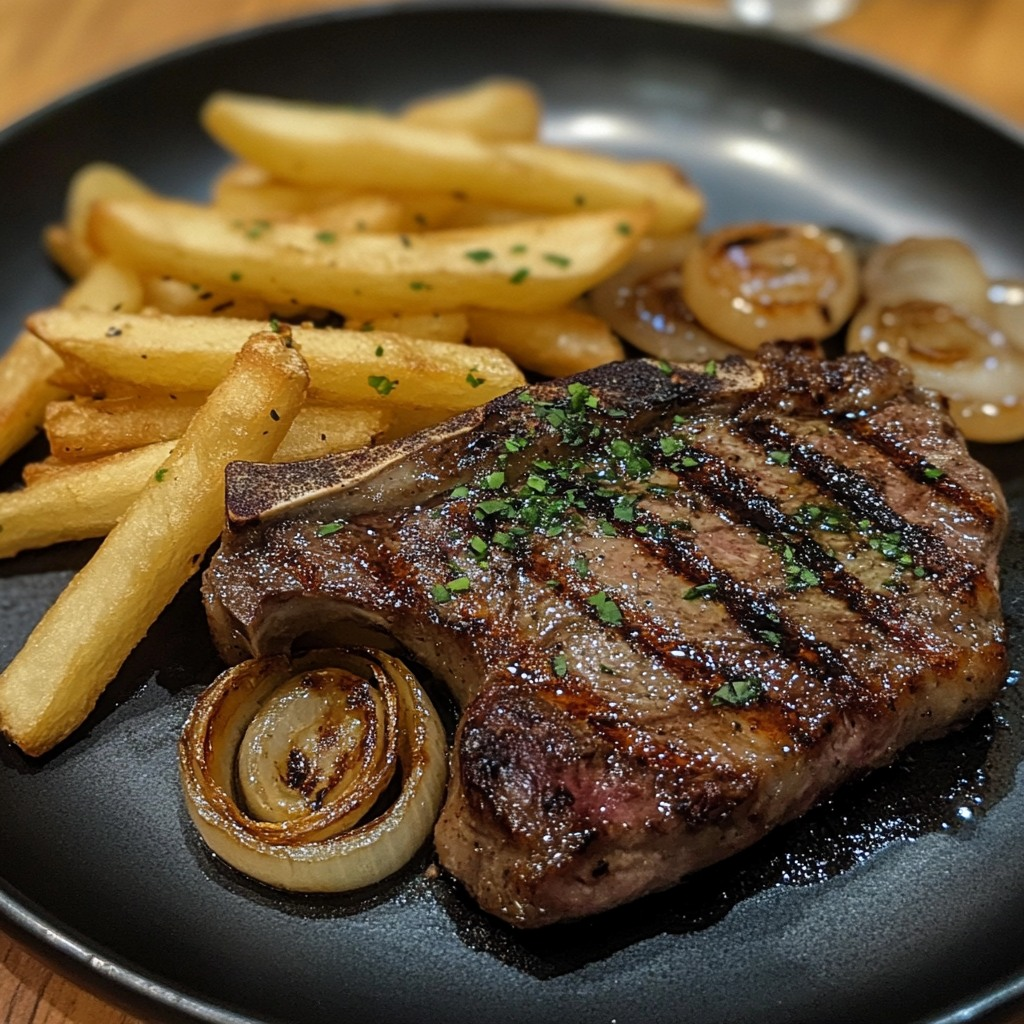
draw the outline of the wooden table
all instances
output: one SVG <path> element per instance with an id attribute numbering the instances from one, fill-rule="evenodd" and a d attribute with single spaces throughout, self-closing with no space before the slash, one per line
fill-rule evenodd
<path id="1" fill-rule="evenodd" d="M 195 40 L 266 21 L 369 0 L 220 0 L 204 3 L 184 3 L 180 0 L 5 0 L 0 7 L 0 125 L 4 125 L 65 92 L 125 66 Z M 1024 36 L 1024 2 L 1020 0 L 863 0 L 860 10 L 847 21 L 824 32 L 828 37 L 927 77 L 1024 127 L 1024 79 L 1020 54 Z M 26 952 L 0 934 L 0 1023 L 5 1024 L 133 1024 L 129 1017 L 48 970 Z M 682 0 L 661 0 L 650 6 L 682 7 Z M 711 0 L 690 0 L 691 6 L 709 8 Z M 1024 1013 L 1015 1022 L 1024 1024 Z"/>

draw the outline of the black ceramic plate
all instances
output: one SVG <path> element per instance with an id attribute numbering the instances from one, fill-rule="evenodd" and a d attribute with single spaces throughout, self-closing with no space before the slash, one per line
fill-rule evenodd
<path id="1" fill-rule="evenodd" d="M 186 823 L 176 777 L 175 740 L 193 695 L 218 672 L 193 586 L 164 615 L 74 740 L 36 763 L 0 743 L 0 921 L 75 976 L 143 1009 L 146 1018 L 174 1012 L 210 1021 L 381 1022 L 447 1020 L 501 1022 L 875 1022 L 974 1019 L 1024 993 L 1024 788 L 1017 779 L 1024 743 L 1024 709 L 1015 689 L 965 731 L 914 751 L 755 848 L 667 893 L 584 923 L 521 936 L 480 914 L 448 880 L 424 877 L 429 851 L 401 877 L 356 898 L 283 896 L 246 881 L 211 860 Z M 709 222 L 758 217 L 810 219 L 887 239 L 914 232 L 955 234 L 976 245 L 992 274 L 1024 274 L 1024 148 L 1019 137 L 942 97 L 858 61 L 813 45 L 612 10 L 465 6 L 364 12 L 300 22 L 204 46 L 114 79 L 36 115 L 0 137 L 0 335 L 12 337 L 24 313 L 55 300 L 63 284 L 39 251 L 39 227 L 58 217 L 67 177 L 88 159 L 117 160 L 166 193 L 199 196 L 224 158 L 196 127 L 195 112 L 206 93 L 221 87 L 390 107 L 422 92 L 501 72 L 531 78 L 547 96 L 550 138 L 628 155 L 669 157 L 687 170 L 710 197 Z M 90 546 L 77 544 L 0 564 L 0 664 L 6 663 Z M 1012 536 L 1004 561 L 1007 614 L 1016 637 L 1024 592 L 1019 538 Z M 1017 514 L 1021 507 L 1020 447 L 978 451 L 1001 474 Z"/>

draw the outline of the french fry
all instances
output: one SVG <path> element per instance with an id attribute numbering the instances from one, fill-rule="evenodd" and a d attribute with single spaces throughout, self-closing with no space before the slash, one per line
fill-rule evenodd
<path id="1" fill-rule="evenodd" d="M 12 557 L 22 551 L 70 541 L 101 537 L 109 532 L 168 459 L 177 441 L 173 439 L 153 442 L 86 461 L 70 462 L 54 458 L 25 466 L 25 488 L 0 494 L 0 558 Z M 368 446 L 383 434 L 389 418 L 379 410 L 303 406 L 271 460 L 281 462 L 309 459 Z"/>
<path id="2" fill-rule="evenodd" d="M 174 440 L 154 444 L 83 463 L 62 463 L 54 459 L 27 473 L 25 489 L 0 493 L 0 558 L 11 557 L 23 551 L 64 542 L 100 537 L 108 533 L 167 459 L 174 447 Z"/>
<path id="3" fill-rule="evenodd" d="M 531 141 L 538 137 L 542 115 L 542 103 L 535 89 L 526 82 L 504 78 L 488 78 L 475 83 L 466 88 L 423 98 L 406 105 L 399 115 L 404 123 L 449 131 L 460 131 L 490 141 Z"/>
<path id="4" fill-rule="evenodd" d="M 320 306 L 350 315 L 355 311 L 429 312 L 466 307 L 535 310 L 562 307 L 625 263 L 649 225 L 649 212 L 643 207 L 553 217 L 477 229 L 439 230 L 415 236 L 400 234 L 337 235 L 325 240 L 305 225 L 279 224 L 255 236 L 236 218 L 217 210 L 173 200 L 148 198 L 96 203 L 90 224 L 90 239 L 99 251 L 147 276 L 165 274 L 240 294 L 257 295 L 272 303 Z"/>
<path id="5" fill-rule="evenodd" d="M 28 755 L 43 755 L 82 723 L 130 653 L 185 581 L 198 570 L 203 555 L 223 527 L 224 467 L 233 460 L 265 460 L 273 454 L 302 403 L 308 378 L 301 358 L 282 336 L 263 332 L 247 342 L 224 382 L 209 398 L 165 463 L 152 477 L 96 553 L 52 605 L 0 677 L 0 729 Z"/>
<path id="6" fill-rule="evenodd" d="M 212 201 L 215 207 L 238 216 L 256 219 L 283 220 L 312 219 L 323 211 L 346 209 L 356 212 L 347 225 L 353 230 L 378 230 L 415 231 L 445 226 L 454 211 L 464 205 L 464 201 L 449 194 L 407 192 L 401 196 L 363 193 L 354 194 L 350 189 L 329 187 L 317 188 L 276 180 L 267 171 L 249 164 L 239 163 L 227 167 L 214 182 Z M 380 224 L 375 215 L 359 217 L 358 204 L 388 199 L 389 216 L 398 215 L 389 226 Z"/>
<path id="7" fill-rule="evenodd" d="M 565 376 L 625 358 L 623 346 L 604 321 L 592 315 L 571 309 L 562 309 L 543 313 L 526 313 L 499 311 L 471 311 L 468 315 L 471 344 L 499 348 L 523 368 L 554 377 Z"/>
<path id="8" fill-rule="evenodd" d="M 524 383 L 522 373 L 503 352 L 381 332 L 299 327 L 290 331 L 310 368 L 311 400 L 325 404 L 428 407 L 450 413 L 479 405 Z M 223 318 L 152 316 L 90 313 L 56 308 L 30 316 L 28 325 L 84 378 L 98 383 L 97 392 L 111 394 L 111 384 L 120 382 L 125 391 L 141 388 L 154 391 L 207 392 L 222 380 L 247 335 L 260 325 Z"/>
<path id="9" fill-rule="evenodd" d="M 75 399 L 52 402 L 47 406 L 43 425 L 52 454 L 59 459 L 74 462 L 93 459 L 163 441 L 174 440 L 181 437 L 206 395 L 184 395 L 179 398 L 133 396 L 128 398 L 85 401 Z"/>
<path id="10" fill-rule="evenodd" d="M 52 382 L 53 375 L 63 369 L 60 358 L 28 331 L 21 333 L 10 347 L 0 358 L 0 464 L 26 444 L 37 434 L 42 423 L 47 404 L 66 396 L 67 390 Z M 136 276 L 105 261 L 100 261 L 89 269 L 78 283 L 65 294 L 62 303 L 69 308 L 88 308 L 100 310 L 122 309 L 129 311 L 140 308 L 132 303 L 141 296 Z"/>
<path id="11" fill-rule="evenodd" d="M 378 331 L 402 334 L 412 337 L 454 343 L 461 343 L 465 341 L 468 333 L 468 319 L 466 314 L 461 312 L 447 312 L 449 313 L 368 315 L 358 319 L 351 324 L 352 329 L 363 331 Z"/>
<path id="12" fill-rule="evenodd" d="M 22 332 L 0 359 L 0 462 L 4 461 L 31 440 L 37 433 L 48 403 L 64 396 L 65 392 L 49 383 L 51 375 L 61 366 L 61 358 L 29 332 Z"/>
<path id="13" fill-rule="evenodd" d="M 52 454 L 69 463 L 98 459 L 111 454 L 179 438 L 205 399 L 204 395 L 184 395 L 174 399 L 162 397 L 135 397 L 94 401 L 70 400 L 50 403 L 44 425 Z M 339 407 L 304 405 L 279 448 L 276 457 L 284 461 L 310 458 L 369 445 L 390 426 L 390 417 L 384 408 Z"/>
<path id="14" fill-rule="evenodd" d="M 273 313 L 271 305 L 261 298 L 254 296 L 243 296 L 209 288 L 172 277 L 164 275 L 157 277 L 148 277 L 143 282 L 144 304 L 146 308 L 177 316 L 229 316 L 240 319 L 269 321 Z"/>
<path id="15" fill-rule="evenodd" d="M 652 233 L 675 234 L 692 228 L 704 213 L 700 193 L 667 164 L 631 163 L 583 151 L 559 149 L 536 142 L 487 142 L 459 132 L 448 132 L 380 114 L 224 92 L 211 95 L 201 110 L 201 120 L 208 133 L 236 156 L 268 170 L 275 178 L 318 186 L 382 189 L 388 191 L 426 190 L 441 193 L 459 192 L 470 199 L 552 213 L 648 205 L 653 207 Z"/>

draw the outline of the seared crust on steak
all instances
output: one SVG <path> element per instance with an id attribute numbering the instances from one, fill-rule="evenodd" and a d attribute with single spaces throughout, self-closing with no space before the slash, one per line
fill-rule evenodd
<path id="1" fill-rule="evenodd" d="M 440 860 L 487 910 L 520 927 L 589 915 L 673 884 L 684 875 L 733 853 L 806 810 L 848 778 L 888 762 L 908 743 L 947 732 L 993 698 L 1008 673 L 995 566 L 1008 515 L 998 484 L 970 455 L 938 398 L 917 389 L 899 364 L 850 356 L 826 363 L 793 346 L 712 367 L 633 361 L 530 387 L 393 445 L 291 466 L 234 466 L 228 481 L 229 527 L 204 581 L 208 612 L 216 641 L 227 659 L 284 651 L 293 645 L 388 637 L 450 685 L 464 711 L 455 736 L 452 783 L 435 835 Z"/>

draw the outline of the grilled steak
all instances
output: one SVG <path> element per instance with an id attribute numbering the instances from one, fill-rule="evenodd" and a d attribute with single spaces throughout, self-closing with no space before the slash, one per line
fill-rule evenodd
<path id="1" fill-rule="evenodd" d="M 229 479 L 229 527 L 204 581 L 209 617 L 220 649 L 227 659 L 286 650 L 294 644 L 388 636 L 451 686 L 463 710 L 455 739 L 452 784 L 435 836 L 440 859 L 486 910 L 520 927 L 585 916 L 671 885 L 686 874 L 747 846 L 778 824 L 802 814 L 846 779 L 890 761 L 908 743 L 944 733 L 992 699 L 1008 672 L 995 566 L 1007 512 L 998 484 L 969 454 L 938 399 L 918 389 L 899 365 L 850 356 L 826 363 L 797 348 L 767 348 L 758 358 L 702 367 L 630 361 L 508 395 L 435 429 L 387 446 L 310 463 L 233 467 Z"/>

